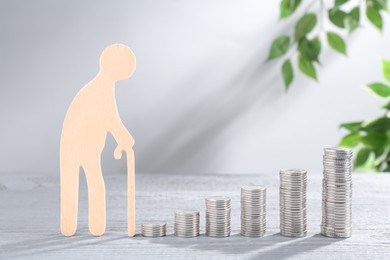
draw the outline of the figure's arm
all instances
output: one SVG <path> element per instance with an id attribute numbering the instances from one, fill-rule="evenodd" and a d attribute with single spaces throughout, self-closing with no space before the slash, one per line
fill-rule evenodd
<path id="1" fill-rule="evenodd" d="M 111 122 L 110 131 L 116 141 L 118 145 L 116 149 L 115 148 L 114 156 L 116 159 L 120 159 L 122 151 L 130 152 L 131 151 L 134 144 L 134 140 L 133 138 L 126 128 L 122 122 L 116 109 L 114 109 L 114 114 L 111 119 Z"/>

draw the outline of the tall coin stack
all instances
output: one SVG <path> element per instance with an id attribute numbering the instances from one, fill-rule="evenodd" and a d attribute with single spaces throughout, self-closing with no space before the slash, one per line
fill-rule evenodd
<path id="1" fill-rule="evenodd" d="M 226 237 L 230 236 L 231 228 L 231 201 L 229 197 L 216 196 L 210 197 L 206 199 L 206 235 L 212 237 Z"/>
<path id="2" fill-rule="evenodd" d="M 243 236 L 256 237 L 260 237 L 265 235 L 266 229 L 266 188 L 259 186 L 253 185 L 251 186 L 243 186 L 241 189 L 241 233 Z"/>
<path id="3" fill-rule="evenodd" d="M 174 234 L 174 235 L 178 237 L 183 237 L 185 238 L 190 237 L 194 237 L 199 236 L 199 211 L 193 210 L 179 210 L 175 212 Z"/>
<path id="4" fill-rule="evenodd" d="M 307 178 L 307 171 L 302 169 L 288 169 L 286 170 L 280 170 L 280 231 L 281 235 L 289 237 L 299 237 L 306 236 L 307 230 L 307 219 L 306 200 Z"/>
<path id="5" fill-rule="evenodd" d="M 148 237 L 161 237 L 166 235 L 166 223 L 164 222 L 150 222 L 146 223 L 142 223 L 141 226 L 141 232 L 143 236 Z"/>
<path id="6" fill-rule="evenodd" d="M 321 234 L 328 237 L 343 238 L 350 237 L 352 233 L 352 169 L 352 159 L 353 153 L 351 149 L 338 147 L 326 148 L 324 150 L 325 154 L 323 158 L 323 173 L 324 177 L 323 180 L 322 215 Z"/>

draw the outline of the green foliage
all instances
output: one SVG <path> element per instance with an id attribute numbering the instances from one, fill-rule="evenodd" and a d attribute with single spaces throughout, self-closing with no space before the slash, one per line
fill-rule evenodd
<path id="1" fill-rule="evenodd" d="M 307 76 L 316 80 L 317 80 L 316 70 L 313 64 L 310 60 L 305 59 L 304 57 L 300 56 L 298 62 L 298 66 L 299 70 Z"/>
<path id="2" fill-rule="evenodd" d="M 283 63 L 282 68 L 282 74 L 285 85 L 286 90 L 287 90 L 293 80 L 294 75 L 293 68 L 289 59 L 288 59 Z"/>
<path id="3" fill-rule="evenodd" d="M 340 28 L 344 28 L 345 26 L 345 22 L 344 22 L 347 15 L 345 12 L 337 8 L 333 8 L 328 11 L 329 20 L 335 25 Z"/>
<path id="4" fill-rule="evenodd" d="M 312 1 L 290 0 L 280 0 L 280 19 L 284 20 L 294 15 L 298 9 L 305 5 L 305 11 L 297 21 L 294 27 L 294 32 L 289 36 L 285 35 L 277 37 L 272 42 L 267 61 L 274 60 L 278 58 L 285 57 L 282 65 L 281 72 L 285 87 L 289 88 L 294 79 L 294 66 L 296 66 L 300 72 L 306 76 L 317 80 L 317 68 L 320 63 L 320 56 L 323 49 L 325 39 L 328 46 L 340 54 L 347 55 L 347 46 L 344 39 L 359 27 L 361 20 L 361 15 L 365 14 L 369 22 L 381 31 L 383 28 L 383 20 L 382 13 L 387 12 L 388 8 L 388 0 L 367 0 L 363 1 L 345 0 L 328 0 Z M 390 78 L 390 71 L 387 71 L 387 78 Z M 337 28 L 339 32 L 335 33 L 333 28 Z M 389 63 L 386 67 L 390 67 Z"/>
<path id="5" fill-rule="evenodd" d="M 357 27 L 358 29 L 360 18 L 360 9 L 359 7 L 355 7 L 349 12 L 345 18 L 345 23 L 349 33 L 352 33 Z"/>
<path id="6" fill-rule="evenodd" d="M 372 1 L 374 6 L 378 9 L 381 10 L 388 11 L 388 4 L 387 0 L 376 0 L 374 1 L 374 0 Z"/>
<path id="7" fill-rule="evenodd" d="M 349 1 L 347 0 L 335 0 L 335 6 L 338 7 L 346 3 L 347 2 Z"/>
<path id="8" fill-rule="evenodd" d="M 362 147 L 358 152 L 356 156 L 355 167 L 359 167 L 364 166 L 364 165 L 367 161 L 371 153 L 371 150 L 369 148 L 365 147 Z"/>
<path id="9" fill-rule="evenodd" d="M 327 39 L 329 46 L 338 52 L 339 52 L 345 55 L 347 54 L 346 51 L 346 46 L 344 40 L 337 34 L 333 32 L 328 32 L 327 35 Z"/>
<path id="10" fill-rule="evenodd" d="M 269 54 L 268 59 L 269 60 L 279 57 L 286 53 L 289 47 L 290 43 L 290 38 L 287 36 L 280 36 L 273 41 Z"/>
<path id="11" fill-rule="evenodd" d="M 369 148 L 373 149 L 379 147 L 384 147 L 386 146 L 388 142 L 386 133 L 376 132 L 369 132 L 364 136 L 362 136 L 360 140 L 361 140 L 362 144 L 367 146 Z"/>
<path id="12" fill-rule="evenodd" d="M 386 99 L 386 104 L 382 107 L 385 111 L 384 115 L 375 119 L 359 122 L 353 122 L 341 124 L 340 127 L 346 130 L 347 134 L 343 137 L 339 143 L 339 145 L 347 147 L 354 148 L 356 152 L 354 166 L 357 171 L 383 171 L 390 172 L 390 87 L 383 83 L 375 83 L 367 84 L 367 88 L 378 97 Z M 390 83 L 389 71 L 390 69 L 390 62 L 388 61 L 382 60 L 382 66 L 384 77 Z"/>
<path id="13" fill-rule="evenodd" d="M 390 110 L 390 102 L 389 102 L 383 106 L 381 107 L 388 110 Z"/>
<path id="14" fill-rule="evenodd" d="M 309 40 L 305 37 L 301 39 L 298 44 L 298 50 L 301 56 L 306 59 L 310 61 L 317 61 L 318 63 L 318 57 L 321 50 L 321 43 L 318 37 L 314 38 L 313 40 Z"/>
<path id="15" fill-rule="evenodd" d="M 317 22 L 317 18 L 315 14 L 313 13 L 307 13 L 298 21 L 295 27 L 295 40 L 298 41 L 302 38 L 306 36 L 308 33 L 312 31 L 315 26 Z"/>
<path id="16" fill-rule="evenodd" d="M 360 136 L 359 133 L 357 133 L 353 132 L 349 134 L 343 137 L 344 138 L 340 141 L 339 145 L 343 147 L 353 148 L 357 146 L 360 140 Z"/>
<path id="17" fill-rule="evenodd" d="M 280 17 L 281 19 L 286 18 L 293 14 L 301 2 L 301 0 L 282 0 L 280 6 Z"/>
<path id="18" fill-rule="evenodd" d="M 368 6 L 366 10 L 366 15 L 369 21 L 376 27 L 380 30 L 382 30 L 383 24 L 382 16 L 381 15 L 378 9 L 377 9 L 373 6 Z"/>
<path id="19" fill-rule="evenodd" d="M 386 79 L 386 80 L 390 82 L 390 62 L 388 61 L 382 60 L 382 68 L 384 76 Z"/>
<path id="20" fill-rule="evenodd" d="M 366 86 L 377 95 L 381 97 L 382 97 L 386 98 L 390 96 L 390 87 L 382 83 L 372 83 Z"/>
<path id="21" fill-rule="evenodd" d="M 387 11 L 388 9 L 388 5 L 387 0 L 366 0 L 367 4 L 367 6 L 370 6 L 378 10 L 382 10 Z"/>
<path id="22" fill-rule="evenodd" d="M 360 129 L 363 122 L 359 121 L 361 122 L 354 122 L 341 124 L 340 127 L 350 131 L 353 132 L 358 132 Z"/>

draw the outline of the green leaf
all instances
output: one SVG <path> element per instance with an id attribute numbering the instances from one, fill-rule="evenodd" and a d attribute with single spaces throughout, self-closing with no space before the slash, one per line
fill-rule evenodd
<path id="1" fill-rule="evenodd" d="M 370 6 L 378 10 L 378 11 L 381 10 L 387 11 L 388 9 L 388 5 L 387 0 L 368 0 L 367 2 L 367 6 Z"/>
<path id="2" fill-rule="evenodd" d="M 389 82 L 390 82 L 390 61 L 382 60 L 382 68 L 385 79 Z"/>
<path id="3" fill-rule="evenodd" d="M 293 14 L 302 1 L 300 0 L 282 0 L 280 4 L 280 17 L 281 19 L 286 18 Z"/>
<path id="4" fill-rule="evenodd" d="M 375 148 L 373 151 L 376 159 L 377 157 L 377 159 L 379 158 L 380 160 L 380 158 L 383 154 L 385 149 L 382 147 L 377 147 L 379 148 Z"/>
<path id="5" fill-rule="evenodd" d="M 362 136 L 361 139 L 362 143 L 363 143 L 373 148 L 384 147 L 388 144 L 388 138 L 386 134 L 385 133 L 377 132 L 373 132 L 366 135 L 367 136 Z"/>
<path id="6" fill-rule="evenodd" d="M 347 28 L 349 32 L 350 33 L 351 33 L 359 26 L 360 16 L 360 9 L 359 7 L 355 7 L 348 13 L 345 19 L 345 23 Z"/>
<path id="7" fill-rule="evenodd" d="M 343 137 L 341 141 L 339 142 L 339 146 L 345 147 L 352 148 L 356 147 L 359 143 L 360 139 L 360 137 L 359 133 L 352 133 Z"/>
<path id="8" fill-rule="evenodd" d="M 354 169 L 355 171 L 366 172 L 377 172 L 379 171 L 379 167 L 376 164 L 375 158 L 371 156 L 369 156 L 369 157 L 365 163 L 361 166 Z"/>
<path id="9" fill-rule="evenodd" d="M 376 27 L 381 31 L 382 31 L 383 23 L 382 17 L 378 10 L 375 8 L 371 6 L 367 6 L 366 13 L 366 15 L 369 21 Z"/>
<path id="10" fill-rule="evenodd" d="M 313 13 L 307 13 L 298 21 L 295 27 L 295 40 L 297 41 L 299 40 L 311 31 L 315 26 L 317 22 L 317 18 L 315 14 Z"/>
<path id="11" fill-rule="evenodd" d="M 334 6 L 335 5 L 337 7 L 341 6 L 342 5 L 347 2 L 349 1 L 347 0 L 335 0 Z"/>
<path id="12" fill-rule="evenodd" d="M 314 79 L 317 80 L 316 70 L 312 62 L 306 59 L 301 56 L 300 55 L 298 62 L 298 67 L 300 71 L 309 77 Z"/>
<path id="13" fill-rule="evenodd" d="M 290 45 L 290 38 L 287 36 L 279 36 L 279 37 L 275 39 L 272 43 L 268 58 L 267 60 L 270 60 L 281 56 L 285 54 L 287 51 Z"/>
<path id="14" fill-rule="evenodd" d="M 384 84 L 380 83 L 374 83 L 367 85 L 367 87 L 378 96 L 386 98 L 390 96 L 390 87 Z"/>
<path id="15" fill-rule="evenodd" d="M 388 130 L 390 130 L 390 118 L 386 117 L 380 117 L 382 118 L 375 119 L 371 121 L 365 122 L 362 126 L 362 130 L 368 132 L 385 132 Z"/>
<path id="16" fill-rule="evenodd" d="M 328 32 L 327 35 L 327 39 L 328 43 L 330 46 L 331 47 L 338 52 L 339 52 L 345 55 L 347 54 L 346 50 L 346 46 L 344 40 L 337 34 L 332 32 Z"/>
<path id="17" fill-rule="evenodd" d="M 286 90 L 288 90 L 288 88 L 292 82 L 294 77 L 293 68 L 290 60 L 288 59 L 283 63 L 282 68 L 282 74 Z"/>
<path id="18" fill-rule="evenodd" d="M 310 61 L 318 61 L 318 57 L 321 49 L 321 43 L 318 37 L 314 38 L 313 40 L 309 40 L 305 37 L 301 39 L 298 44 L 298 50 L 301 55 L 301 56 Z"/>
<path id="19" fill-rule="evenodd" d="M 358 152 L 356 156 L 355 165 L 355 167 L 358 167 L 364 165 L 369 157 L 371 153 L 371 150 L 365 147 L 362 147 Z"/>
<path id="20" fill-rule="evenodd" d="M 389 102 L 383 106 L 381 107 L 384 108 L 388 110 L 390 110 L 390 102 Z"/>
<path id="21" fill-rule="evenodd" d="M 388 11 L 388 0 L 375 0 L 374 3 L 376 3 L 377 7 L 378 8 L 379 8 L 385 11 Z"/>
<path id="22" fill-rule="evenodd" d="M 328 11 L 328 13 L 329 19 L 332 23 L 338 27 L 343 28 L 345 27 L 345 23 L 344 21 L 347 15 L 345 12 L 337 8 L 333 8 Z"/>
<path id="23" fill-rule="evenodd" d="M 350 131 L 351 132 L 358 132 L 361 128 L 361 126 L 362 122 L 351 122 L 349 123 L 345 123 L 340 125 L 341 128 L 344 128 Z"/>

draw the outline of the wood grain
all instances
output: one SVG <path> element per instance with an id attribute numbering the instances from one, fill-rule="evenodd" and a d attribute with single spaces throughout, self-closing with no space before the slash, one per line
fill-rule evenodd
<path id="1" fill-rule="evenodd" d="M 209 175 L 198 174 L 194 175 L 144 174 L 137 174 L 136 185 L 137 235 L 133 238 L 127 237 L 126 224 L 126 184 L 126 176 L 125 172 L 105 175 L 107 201 L 107 227 L 105 235 L 100 237 L 91 237 L 88 230 L 88 220 L 86 182 L 84 178 L 80 178 L 79 227 L 75 237 L 63 237 L 58 230 L 60 197 L 58 192 L 59 180 L 55 174 L 9 173 L 0 173 L 0 259 L 108 259 L 279 259 L 389 259 L 390 249 L 390 174 L 353 174 L 353 236 L 348 239 L 331 239 L 319 235 L 321 219 L 321 174 L 308 172 L 308 233 L 307 237 L 296 239 L 279 236 L 279 185 L 278 172 L 265 174 Z M 252 183 L 267 186 L 267 232 L 264 238 L 247 238 L 239 235 L 240 221 L 240 186 Z M 232 237 L 219 239 L 204 236 L 204 198 L 212 195 L 226 195 L 232 197 Z M 201 216 L 201 236 L 193 239 L 177 238 L 172 235 L 173 231 L 174 209 L 189 208 L 199 209 Z M 160 238 L 145 238 L 140 235 L 140 223 L 150 220 L 167 220 L 168 236 Z"/>

